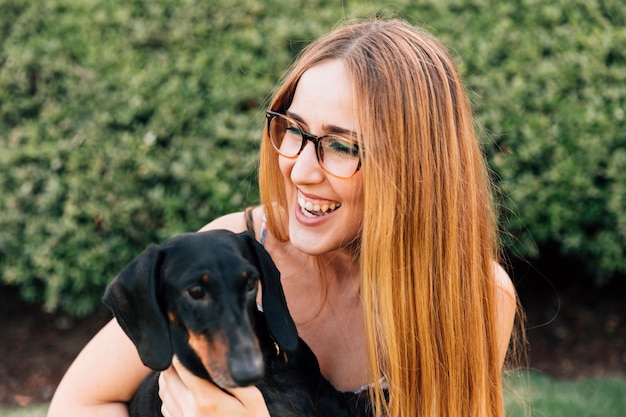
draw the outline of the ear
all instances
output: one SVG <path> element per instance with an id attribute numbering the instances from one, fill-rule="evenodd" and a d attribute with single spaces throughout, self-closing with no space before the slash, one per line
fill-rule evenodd
<path id="1" fill-rule="evenodd" d="M 102 301 L 112 312 L 122 328 L 135 345 L 143 363 L 152 369 L 159 371 L 164 370 L 170 365 L 173 354 L 170 339 L 169 324 L 160 306 L 158 290 L 160 278 L 161 260 L 161 252 L 158 247 L 151 245 L 116 276 L 106 289 Z"/>
<path id="2" fill-rule="evenodd" d="M 261 277 L 263 310 L 271 335 L 281 348 L 287 351 L 295 351 L 298 345 L 298 333 L 294 322 L 289 312 L 280 280 L 280 274 L 269 254 L 247 231 L 239 235 L 246 241 L 248 248 L 256 259 L 255 264 L 259 270 Z"/>

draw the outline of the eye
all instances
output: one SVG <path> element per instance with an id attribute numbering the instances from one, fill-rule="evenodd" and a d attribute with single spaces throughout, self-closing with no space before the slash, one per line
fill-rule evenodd
<path id="1" fill-rule="evenodd" d="M 252 276 L 249 276 L 246 282 L 246 290 L 249 292 L 256 290 L 258 283 L 259 278 L 255 275 L 250 275 Z"/>
<path id="2" fill-rule="evenodd" d="M 358 143 L 351 141 L 347 139 L 336 136 L 325 136 L 323 140 L 322 145 L 325 151 L 332 152 L 336 154 L 341 156 L 352 157 L 358 156 L 359 152 L 359 148 Z"/>
<path id="3" fill-rule="evenodd" d="M 284 127 L 286 132 L 294 134 L 301 135 L 302 131 L 302 130 L 299 125 L 290 121 L 285 122 L 285 127 Z"/>
<path id="4" fill-rule="evenodd" d="M 293 123 L 288 123 L 285 127 L 285 134 L 283 138 L 283 141 L 292 141 L 298 144 L 302 141 L 302 129 L 297 125 Z"/>
<path id="5" fill-rule="evenodd" d="M 198 300 L 204 298 L 206 294 L 204 289 L 202 286 L 198 285 L 194 285 L 194 286 L 187 288 L 187 292 L 191 298 Z"/>

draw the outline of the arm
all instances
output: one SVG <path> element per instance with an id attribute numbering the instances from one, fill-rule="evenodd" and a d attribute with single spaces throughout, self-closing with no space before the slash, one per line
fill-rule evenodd
<path id="1" fill-rule="evenodd" d="M 85 347 L 70 367 L 56 390 L 48 411 L 48 417 L 95 416 L 128 416 L 128 412 L 125 402 L 131 398 L 141 382 L 151 372 L 141 362 L 135 347 L 119 326 L 116 321 L 112 320 L 99 331 L 96 335 Z"/>

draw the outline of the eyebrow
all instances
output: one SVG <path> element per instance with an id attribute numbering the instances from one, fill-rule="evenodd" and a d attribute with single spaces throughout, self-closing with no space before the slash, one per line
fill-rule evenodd
<path id="1" fill-rule="evenodd" d="M 337 126 L 333 125 L 324 124 L 322 127 L 323 130 L 327 132 L 343 136 L 347 136 L 353 138 L 355 141 L 358 136 L 357 133 L 351 130 Z M 307 124 L 303 119 L 303 118 L 296 114 L 286 110 L 285 115 L 293 119 L 306 126 Z"/>

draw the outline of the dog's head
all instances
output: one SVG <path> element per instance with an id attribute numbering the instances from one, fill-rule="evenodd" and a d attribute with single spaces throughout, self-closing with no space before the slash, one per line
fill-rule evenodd
<path id="1" fill-rule="evenodd" d="M 103 301 L 113 313 L 120 325 L 135 345 L 144 364 L 155 370 L 164 370 L 170 365 L 173 354 L 177 355 L 185 366 L 198 375 L 213 380 L 218 386 L 231 387 L 254 383 L 263 376 L 264 364 L 252 323 L 256 306 L 257 282 L 261 280 L 265 316 L 272 337 L 283 350 L 290 351 L 297 347 L 298 339 L 295 325 L 289 314 L 280 282 L 280 275 L 269 255 L 259 243 L 248 233 L 235 234 L 224 230 L 184 234 L 169 239 L 161 246 L 150 246 L 115 277 L 106 290 Z"/>

